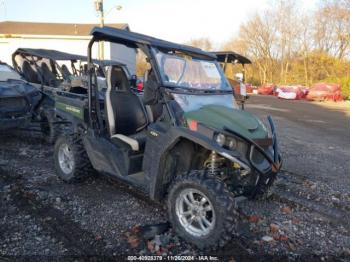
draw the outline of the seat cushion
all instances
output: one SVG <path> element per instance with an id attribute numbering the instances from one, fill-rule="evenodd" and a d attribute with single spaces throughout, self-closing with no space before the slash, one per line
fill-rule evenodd
<path id="1" fill-rule="evenodd" d="M 137 140 L 129 137 L 122 134 L 116 134 L 111 137 L 113 139 L 118 139 L 129 145 L 133 151 L 139 151 L 140 147 L 139 148 L 139 144 Z"/>
<path id="2" fill-rule="evenodd" d="M 111 137 L 112 141 L 116 139 L 122 141 L 130 146 L 133 151 L 142 151 L 144 150 L 147 138 L 147 133 L 144 131 L 128 136 L 121 134 L 116 134 Z"/>

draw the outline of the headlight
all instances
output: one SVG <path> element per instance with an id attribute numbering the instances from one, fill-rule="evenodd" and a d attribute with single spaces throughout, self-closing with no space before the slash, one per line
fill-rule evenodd
<path id="1" fill-rule="evenodd" d="M 216 141 L 220 146 L 224 146 L 225 145 L 225 141 L 226 141 L 225 135 L 224 135 L 220 133 L 216 136 Z"/>
<path id="2" fill-rule="evenodd" d="M 233 150 L 237 148 L 237 140 L 235 138 L 231 137 L 228 138 L 226 143 L 230 150 Z"/>
<path id="3" fill-rule="evenodd" d="M 237 145 L 238 141 L 233 137 L 226 137 L 224 134 L 218 133 L 215 138 L 216 142 L 221 146 L 231 150 L 235 150 L 237 147 Z"/>

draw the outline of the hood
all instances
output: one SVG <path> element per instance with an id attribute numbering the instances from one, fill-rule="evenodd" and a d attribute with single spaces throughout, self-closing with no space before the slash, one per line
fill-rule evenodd
<path id="1" fill-rule="evenodd" d="M 7 97 L 20 96 L 24 96 L 28 94 L 36 91 L 36 88 L 29 84 L 21 80 L 9 80 L 7 81 L 0 81 L 0 97 Z"/>
<path id="2" fill-rule="evenodd" d="M 248 112 L 237 109 L 234 109 L 218 105 L 208 105 L 196 110 L 185 113 L 185 118 L 188 120 L 195 120 L 200 123 L 218 130 L 223 130 L 224 126 L 248 138 L 253 139 L 263 139 L 268 137 L 268 132 L 266 128 L 262 122 L 255 116 Z"/>

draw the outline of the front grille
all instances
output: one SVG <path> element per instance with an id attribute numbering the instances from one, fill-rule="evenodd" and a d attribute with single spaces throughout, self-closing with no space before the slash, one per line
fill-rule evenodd
<path id="1" fill-rule="evenodd" d="M 0 112 L 11 112 L 15 111 L 18 112 L 25 111 L 26 109 L 27 104 L 25 99 L 22 97 L 9 97 L 7 98 L 0 98 Z"/>
<path id="2" fill-rule="evenodd" d="M 255 164 L 261 164 L 265 159 L 265 158 L 256 148 L 253 152 L 252 159 Z M 262 147 L 267 154 L 268 154 L 268 156 L 270 151 L 268 146 L 262 146 Z"/>

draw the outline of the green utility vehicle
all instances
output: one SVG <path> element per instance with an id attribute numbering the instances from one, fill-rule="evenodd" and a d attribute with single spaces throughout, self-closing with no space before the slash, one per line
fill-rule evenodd
<path id="1" fill-rule="evenodd" d="M 201 248 L 217 248 L 226 244 L 236 233 L 238 216 L 236 201 L 238 197 L 255 198 L 266 194 L 281 167 L 281 158 L 278 151 L 275 129 L 271 118 L 269 116 L 270 130 L 255 116 L 238 108 L 234 99 L 232 89 L 214 55 L 192 47 L 173 43 L 140 34 L 107 27 L 96 27 L 91 32 L 92 38 L 88 46 L 88 64 L 89 76 L 88 95 L 73 94 L 62 91 L 55 94 L 55 105 L 56 116 L 66 123 L 63 133 L 56 142 L 54 152 L 55 168 L 58 176 L 69 182 L 87 176 L 92 169 L 117 178 L 145 192 L 153 200 L 167 204 L 170 223 L 179 236 Z M 145 75 L 144 92 L 138 95 L 132 91 L 136 81 L 130 81 L 120 66 L 116 65 L 110 66 L 106 74 L 107 88 L 104 99 L 100 97 L 95 67 L 92 62 L 91 51 L 94 44 L 99 41 L 107 41 L 142 50 L 146 55 L 152 68 Z"/>
<path id="2" fill-rule="evenodd" d="M 51 144 L 55 143 L 57 137 L 60 131 L 59 127 L 60 123 L 59 119 L 55 119 L 53 94 L 58 91 L 65 91 L 74 94 L 87 94 L 87 57 L 75 54 L 67 53 L 55 50 L 44 49 L 18 48 L 12 55 L 12 60 L 14 68 L 23 78 L 36 88 L 40 98 L 36 104 L 30 115 L 31 120 L 31 124 L 39 123 L 41 132 L 46 142 Z M 119 62 L 110 60 L 93 60 L 99 84 L 99 90 L 103 98 L 106 87 L 105 74 L 105 67 L 113 65 L 118 65 L 124 69 L 128 77 L 130 77 L 127 67 Z"/>

